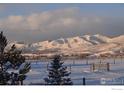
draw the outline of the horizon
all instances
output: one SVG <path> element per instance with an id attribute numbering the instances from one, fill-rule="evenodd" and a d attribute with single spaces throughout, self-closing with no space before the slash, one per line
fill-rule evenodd
<path id="1" fill-rule="evenodd" d="M 17 40 L 13 41 L 8 40 L 8 43 L 17 43 L 15 42 L 19 43 L 20 42 L 25 44 L 29 44 L 41 42 L 48 41 L 52 41 L 62 39 L 66 39 L 71 38 L 84 36 L 88 35 L 89 36 L 93 36 L 98 35 L 107 37 L 111 39 L 116 38 L 122 36 L 124 36 L 124 34 L 122 35 L 110 36 L 99 34 L 91 34 L 93 35 L 88 34 L 84 34 L 84 35 L 73 36 L 69 37 L 64 37 L 66 38 L 60 37 L 61 38 L 51 39 L 41 40 L 34 42 L 36 41 L 32 42 L 28 42 L 30 43 L 20 40 L 21 41 L 15 41 Z M 4 35 L 5 35 L 5 34 L 4 33 Z M 7 37 L 6 36 L 6 38 L 7 38 Z"/>
<path id="2" fill-rule="evenodd" d="M 74 4 L 20 4 L 16 3 L 18 4 L 0 4 L 0 13 L 1 11 L 0 18 L 0 30 L 2 30 L 7 37 L 8 41 L 22 41 L 29 42 L 29 43 L 47 40 L 53 40 L 61 38 L 61 37 L 66 38 L 70 37 L 81 36 L 89 34 L 91 35 L 95 34 L 99 34 L 107 36 L 112 37 L 118 36 L 124 34 L 124 25 L 123 27 L 124 21 L 124 12 L 123 14 L 124 8 L 124 4 Z"/>

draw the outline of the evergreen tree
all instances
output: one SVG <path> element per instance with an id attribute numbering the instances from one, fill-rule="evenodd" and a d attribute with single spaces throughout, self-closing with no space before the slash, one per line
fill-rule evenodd
<path id="1" fill-rule="evenodd" d="M 12 46 L 10 50 L 6 51 L 5 48 L 7 45 L 7 40 L 5 36 L 4 37 L 3 32 L 1 32 L 0 35 L 0 85 L 22 85 L 23 83 L 23 81 L 26 77 L 26 73 L 28 73 L 30 69 L 31 68 L 30 63 L 26 63 L 25 61 L 25 57 L 21 55 L 22 51 L 18 50 L 17 49 L 15 45 Z"/>
<path id="2" fill-rule="evenodd" d="M 70 78 L 69 77 L 70 73 L 67 71 L 67 67 L 62 65 L 64 64 L 62 63 L 65 63 L 61 61 L 61 56 L 60 55 L 56 55 L 51 63 L 51 64 L 48 69 L 49 73 L 47 78 L 44 79 L 46 83 L 46 84 L 51 85 L 72 85 L 72 82 Z"/>

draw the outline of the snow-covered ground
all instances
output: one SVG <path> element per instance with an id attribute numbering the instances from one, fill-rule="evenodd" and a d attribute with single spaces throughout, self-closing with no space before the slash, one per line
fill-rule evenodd
<path id="1" fill-rule="evenodd" d="M 86 79 L 86 85 L 102 85 L 100 84 L 111 85 L 117 84 L 121 85 L 124 84 L 124 59 L 115 59 L 115 65 L 114 63 L 114 59 L 101 59 L 103 60 L 97 59 L 90 59 L 89 58 L 88 63 L 87 65 L 87 60 L 83 59 L 77 59 L 75 60 L 64 60 L 64 66 L 65 64 L 68 68 L 68 71 L 71 71 L 71 75 L 70 76 L 72 80 L 74 85 L 82 85 L 83 83 L 83 77 L 87 78 Z M 31 62 L 31 67 L 32 67 L 31 71 L 27 74 L 27 77 L 25 81 L 24 80 L 24 84 L 39 83 L 44 83 L 44 80 L 43 79 L 48 76 L 47 67 L 48 63 L 50 63 L 50 61 L 42 61 L 44 60 L 32 61 L 34 60 L 30 61 L 29 60 L 27 61 Z M 98 71 L 92 72 L 90 68 L 92 63 L 100 63 L 98 62 L 110 63 L 110 69 L 109 73 L 108 71 Z"/>

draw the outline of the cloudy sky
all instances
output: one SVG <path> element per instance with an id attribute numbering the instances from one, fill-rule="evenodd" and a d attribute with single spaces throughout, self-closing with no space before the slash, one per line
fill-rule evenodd
<path id="1" fill-rule="evenodd" d="M 124 4 L 0 4 L 0 30 L 3 30 L 9 41 L 17 41 L 34 42 L 46 40 L 50 40 L 59 38 L 63 38 L 80 35 L 93 34 L 100 34 L 110 36 L 115 36 L 119 35 L 124 34 Z"/>

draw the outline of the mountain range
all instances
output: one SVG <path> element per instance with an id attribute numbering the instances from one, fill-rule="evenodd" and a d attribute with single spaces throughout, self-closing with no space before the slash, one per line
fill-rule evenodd
<path id="1" fill-rule="evenodd" d="M 24 54 L 39 54 L 48 56 L 57 54 L 57 53 L 70 56 L 73 55 L 89 54 L 91 56 L 98 56 L 102 54 L 111 54 L 111 55 L 119 53 L 124 52 L 124 35 L 122 35 L 115 37 L 108 37 L 103 35 L 98 34 L 94 35 L 89 35 L 79 36 L 67 38 L 61 38 L 54 40 L 48 40 L 34 43 L 28 44 L 23 43 L 25 42 L 19 42 L 17 41 L 9 43 L 7 47 L 10 48 L 14 43 L 18 49 L 22 49 L 24 52 Z"/>

